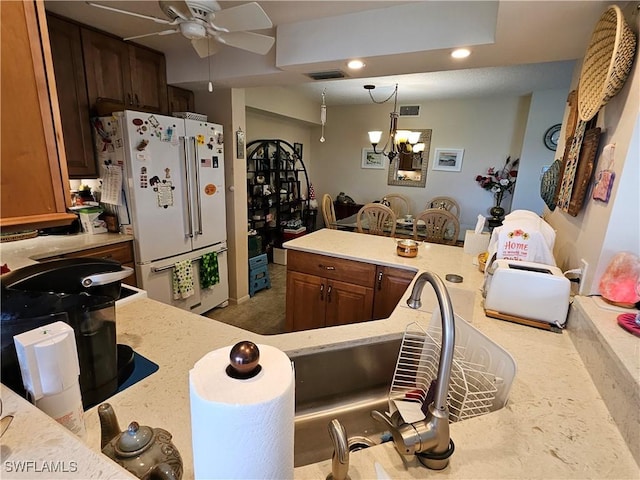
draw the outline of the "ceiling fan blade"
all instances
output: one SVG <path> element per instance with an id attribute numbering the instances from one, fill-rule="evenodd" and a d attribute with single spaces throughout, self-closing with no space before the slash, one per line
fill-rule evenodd
<path id="1" fill-rule="evenodd" d="M 156 32 L 145 34 L 129 37 L 122 39 L 125 41 L 137 39 L 156 35 L 161 36 L 177 33 L 181 30 L 177 29 L 174 29 L 172 30 L 167 30 Z"/>
<path id="2" fill-rule="evenodd" d="M 252 52 L 257 54 L 264 55 L 269 52 L 275 42 L 274 38 L 269 36 L 250 32 L 232 32 L 230 33 L 220 33 L 216 38 L 222 43 L 233 47 Z"/>
<path id="3" fill-rule="evenodd" d="M 86 2 L 88 5 L 119 13 L 137 17 L 145 19 L 151 20 L 157 23 L 169 25 L 175 25 L 177 22 L 146 15 L 141 14 L 108 6 L 95 3 L 91 2 Z"/>
<path id="4" fill-rule="evenodd" d="M 255 2 L 249 3 L 225 9 L 214 13 L 210 15 L 210 24 L 216 31 L 233 32 L 271 28 L 273 25 L 270 19 L 259 4 Z"/>
<path id="5" fill-rule="evenodd" d="M 220 47 L 217 41 L 212 37 L 204 37 L 206 38 L 196 39 L 192 40 L 191 42 L 196 52 L 201 58 L 205 58 L 219 51 Z"/>

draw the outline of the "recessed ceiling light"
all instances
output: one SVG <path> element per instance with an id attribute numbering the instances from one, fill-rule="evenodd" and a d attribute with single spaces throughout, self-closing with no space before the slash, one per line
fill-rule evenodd
<path id="1" fill-rule="evenodd" d="M 360 60 L 352 60 L 348 62 L 347 66 L 351 69 L 360 69 L 364 67 L 366 65 Z"/>
<path id="2" fill-rule="evenodd" d="M 459 49 L 457 49 L 452 52 L 451 55 L 453 58 L 462 59 L 460 58 L 465 58 L 469 56 L 471 52 L 467 49 L 463 48 Z"/>

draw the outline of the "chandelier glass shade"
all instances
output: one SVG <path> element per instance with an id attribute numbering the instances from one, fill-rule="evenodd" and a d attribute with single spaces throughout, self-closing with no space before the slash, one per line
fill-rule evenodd
<path id="1" fill-rule="evenodd" d="M 376 86 L 370 85 L 365 85 L 373 102 L 379 104 L 385 103 L 392 98 L 394 99 L 394 106 L 393 110 L 390 114 L 390 124 L 388 137 L 382 149 L 378 152 L 377 147 L 381 140 L 383 132 L 378 130 L 368 132 L 369 139 L 375 153 L 380 153 L 387 156 L 391 162 L 399 153 L 405 153 L 418 152 L 424 150 L 424 144 L 422 144 L 422 150 L 414 150 L 420 137 L 420 132 L 414 132 L 407 130 L 398 130 L 397 125 L 399 115 L 397 109 L 397 100 L 398 86 L 396 83 L 394 91 L 388 98 L 382 101 L 376 101 L 371 92 Z"/>

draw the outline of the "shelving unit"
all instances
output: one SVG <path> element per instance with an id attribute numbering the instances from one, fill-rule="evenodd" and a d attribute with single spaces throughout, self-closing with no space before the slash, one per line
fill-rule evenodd
<path id="1" fill-rule="evenodd" d="M 247 145 L 247 170 L 248 230 L 255 230 L 261 238 L 258 254 L 266 253 L 272 258 L 272 249 L 282 247 L 284 229 L 294 229 L 298 226 L 306 226 L 309 215 L 309 203 L 308 194 L 310 185 L 307 172 L 303 161 L 296 153 L 293 145 L 281 139 L 254 140 Z"/>

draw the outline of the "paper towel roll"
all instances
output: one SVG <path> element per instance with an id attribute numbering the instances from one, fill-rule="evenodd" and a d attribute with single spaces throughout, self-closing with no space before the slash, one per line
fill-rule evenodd
<path id="1" fill-rule="evenodd" d="M 295 408 L 294 401 L 295 381 L 291 361 L 282 351 L 267 345 L 258 345 L 262 369 L 255 377 L 243 380 L 229 377 L 225 371 L 229 363 L 230 346 L 210 352 L 195 364 L 189 375 L 193 456 L 195 479 L 292 479 L 294 468 L 294 426 Z"/>

